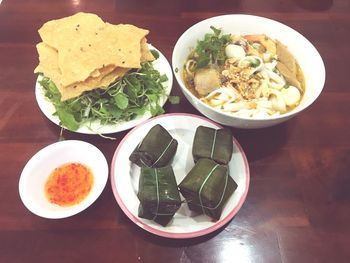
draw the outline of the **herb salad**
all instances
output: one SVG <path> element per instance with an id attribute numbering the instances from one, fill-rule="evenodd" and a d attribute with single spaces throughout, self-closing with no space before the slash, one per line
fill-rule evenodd
<path id="1" fill-rule="evenodd" d="M 54 115 L 58 117 L 60 121 L 60 125 L 72 131 L 77 131 L 80 127 L 85 126 L 92 130 L 91 125 L 94 122 L 99 122 L 101 126 L 120 123 L 129 121 L 141 116 L 148 112 L 153 116 L 164 113 L 162 103 L 167 95 L 164 84 L 168 79 L 168 77 L 159 73 L 153 66 L 151 62 L 144 62 L 139 69 L 130 71 L 121 78 L 112 83 L 105 89 L 97 89 L 90 91 L 84 93 L 78 97 L 63 101 L 61 101 L 61 95 L 55 84 L 48 78 L 44 76 L 39 82 L 44 92 L 45 97 L 52 103 L 55 109 Z M 151 50 L 156 59 L 160 56 L 156 51 Z M 171 102 L 176 102 L 176 98 L 169 98 Z"/>

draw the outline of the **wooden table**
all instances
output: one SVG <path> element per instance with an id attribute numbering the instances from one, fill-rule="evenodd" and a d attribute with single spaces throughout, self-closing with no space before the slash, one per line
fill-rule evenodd
<path id="1" fill-rule="evenodd" d="M 349 262 L 350 254 L 350 117 L 349 60 L 350 4 L 348 0 L 283 0 L 199 1 L 73 0 L 69 1 L 3 0 L 0 7 L 0 262 L 340 262 Z M 21 202 L 18 191 L 18 183 L 21 171 L 32 155 L 45 146 L 57 141 L 60 128 L 46 119 L 39 109 L 34 96 L 35 77 L 33 70 L 38 61 L 35 45 L 39 40 L 37 30 L 45 21 L 70 15 L 79 11 L 94 12 L 110 23 L 130 23 L 150 30 L 149 40 L 170 59 L 177 38 L 189 27 L 200 20 L 220 14 L 237 13 L 255 14 L 275 19 L 292 27 L 308 38 L 319 51 L 325 63 L 327 74 L 324 90 L 315 104 L 301 114 L 285 123 L 274 127 L 256 130 L 231 129 L 248 157 L 251 173 L 251 181 L 248 196 L 242 208 L 230 223 L 223 228 L 207 236 L 184 240 L 175 240 L 158 237 L 142 230 L 126 217 L 115 201 L 109 180 L 102 194 L 92 206 L 78 215 L 66 219 L 56 220 L 43 219 L 29 212 Z M 109 164 L 120 140 L 126 135 L 127 131 L 115 134 L 116 142 L 94 136 L 65 132 L 66 139 L 77 139 L 87 141 L 97 146 L 105 155 Z M 184 98 L 176 82 L 171 95 L 181 96 L 181 103 L 177 105 L 165 104 L 165 112 L 185 112 L 201 115 Z"/>

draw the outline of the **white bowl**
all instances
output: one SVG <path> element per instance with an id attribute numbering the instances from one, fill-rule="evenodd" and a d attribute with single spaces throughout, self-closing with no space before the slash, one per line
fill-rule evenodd
<path id="1" fill-rule="evenodd" d="M 86 142 L 74 140 L 67 140 L 54 143 L 42 149 L 33 156 L 24 167 L 19 182 L 19 193 L 22 201 L 27 208 L 33 213 L 41 217 L 55 219 L 68 217 L 76 214 L 82 211 L 91 205 L 99 196 L 102 192 L 106 184 L 108 177 L 108 165 L 104 156 L 100 150 L 94 146 Z M 77 162 L 85 165 L 91 169 L 94 177 L 93 187 L 87 197 L 81 202 L 73 206 L 67 207 L 62 207 L 49 202 L 45 195 L 45 184 L 48 177 L 55 168 L 63 164 Z"/>
<path id="2" fill-rule="evenodd" d="M 204 20 L 194 25 L 184 32 L 178 40 L 174 48 L 172 59 L 172 65 L 175 76 L 184 95 L 194 107 L 204 115 L 213 120 L 224 125 L 240 128 L 249 128 L 251 129 L 271 126 L 286 121 L 302 111 L 312 104 L 320 94 L 323 88 L 325 80 L 325 69 L 324 64 L 320 55 L 314 46 L 302 35 L 293 29 L 279 22 L 266 18 L 257 16 L 237 14 L 214 17 Z M 243 34 L 265 34 L 274 39 L 278 39 L 287 46 L 298 62 L 304 74 L 305 80 L 305 93 L 300 104 L 296 108 L 289 112 L 276 117 L 262 118 L 247 118 L 234 116 L 215 109 L 202 102 L 191 93 L 186 87 L 182 78 L 182 74 L 184 63 L 190 52 L 196 45 L 198 40 L 203 39 L 205 34 L 211 32 L 210 25 L 222 29 L 224 33 Z"/>

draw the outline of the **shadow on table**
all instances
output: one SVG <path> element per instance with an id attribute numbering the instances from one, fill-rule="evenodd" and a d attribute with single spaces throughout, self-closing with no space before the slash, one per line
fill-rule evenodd
<path id="1" fill-rule="evenodd" d="M 172 247 L 185 247 L 192 246 L 207 242 L 224 231 L 225 231 L 226 227 L 231 223 L 234 218 L 227 223 L 222 227 L 215 231 L 205 235 L 197 237 L 189 238 L 178 238 L 174 239 L 165 237 L 158 236 L 154 234 L 148 232 L 139 228 L 132 228 L 136 235 L 138 235 L 148 242 L 161 246 Z"/>
<path id="2" fill-rule="evenodd" d="M 286 122 L 272 127 L 257 129 L 232 129 L 233 136 L 234 136 L 242 147 L 246 155 L 249 162 L 261 159 L 270 155 L 281 149 L 285 145 L 288 140 L 288 129 L 289 125 L 294 125 L 294 119 L 293 119 Z"/>

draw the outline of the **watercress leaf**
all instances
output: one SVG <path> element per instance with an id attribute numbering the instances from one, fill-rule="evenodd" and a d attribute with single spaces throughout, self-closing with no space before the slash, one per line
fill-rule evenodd
<path id="1" fill-rule="evenodd" d="M 72 112 L 80 112 L 83 107 L 84 107 L 86 106 L 82 105 L 80 100 L 74 100 L 70 102 L 67 102 Z"/>
<path id="2" fill-rule="evenodd" d="M 123 93 L 118 93 L 114 98 L 116 105 L 118 108 L 123 110 L 127 108 L 129 104 L 129 101 L 127 96 Z"/>
<path id="3" fill-rule="evenodd" d="M 135 108 L 130 108 L 127 110 L 131 113 L 133 113 L 137 115 L 143 115 L 145 113 L 146 109 L 147 108 L 141 107 L 133 107 Z"/>
<path id="4" fill-rule="evenodd" d="M 160 76 L 159 80 L 160 82 L 164 82 L 168 80 L 168 78 L 166 74 L 164 74 Z"/>
<path id="5" fill-rule="evenodd" d="M 51 100 L 54 104 L 59 103 L 61 100 L 61 95 L 55 84 L 48 78 L 44 77 L 40 82 L 39 80 L 39 84 L 44 88 L 45 96 Z"/>
<path id="6" fill-rule="evenodd" d="M 151 49 L 150 51 L 155 59 L 158 59 L 159 57 L 159 52 L 157 50 Z"/>
<path id="7" fill-rule="evenodd" d="M 74 118 L 74 115 L 62 107 L 59 107 L 55 109 L 62 125 L 66 127 L 70 130 L 74 131 L 78 129 L 80 125 L 78 121 Z"/>
<path id="8" fill-rule="evenodd" d="M 196 68 L 201 68 L 205 67 L 209 64 L 210 60 L 210 57 L 206 56 L 203 56 L 199 57 L 196 64 Z"/>
<path id="9" fill-rule="evenodd" d="M 178 96 L 169 96 L 169 102 L 174 105 L 177 104 L 181 103 L 180 102 L 180 97 Z"/>
<path id="10" fill-rule="evenodd" d="M 158 99 L 158 95 L 154 94 L 147 94 L 147 96 L 150 102 L 153 103 L 157 103 Z"/>
<path id="11" fill-rule="evenodd" d="M 141 84 L 137 77 L 132 75 L 132 77 L 131 75 L 128 79 L 129 83 L 132 87 L 136 93 L 139 92 L 140 88 L 141 90 Z"/>
<path id="12" fill-rule="evenodd" d="M 210 27 L 213 31 L 213 33 L 209 33 L 205 34 L 205 36 L 203 40 L 198 41 L 195 50 L 196 55 L 198 55 L 194 57 L 197 63 L 196 68 L 201 68 L 206 67 L 209 63 L 216 64 L 216 63 L 220 65 L 223 64 L 226 58 L 225 49 L 226 44 L 230 42 L 230 34 L 224 35 L 221 34 L 221 30 L 212 26 Z"/>
<path id="13" fill-rule="evenodd" d="M 221 30 L 214 27 L 215 26 L 210 26 L 210 27 L 213 31 L 216 36 L 219 36 L 221 34 Z"/>
<path id="14" fill-rule="evenodd" d="M 107 109 L 106 109 L 105 105 L 101 105 L 100 109 L 99 107 L 99 112 L 102 116 L 106 117 L 108 113 Z"/>
<path id="15" fill-rule="evenodd" d="M 138 90 L 134 85 L 130 85 L 130 84 L 126 82 L 127 83 L 124 89 L 124 93 L 129 97 L 129 99 L 133 100 L 137 98 L 138 94 Z"/>
<path id="16" fill-rule="evenodd" d="M 164 113 L 164 112 L 163 108 L 159 105 L 158 104 L 154 105 L 151 105 L 150 108 L 151 115 L 154 116 L 159 115 Z"/>
<path id="17" fill-rule="evenodd" d="M 106 107 L 105 107 L 108 113 L 113 117 L 117 119 L 121 117 L 123 112 L 122 110 L 114 105 L 106 105 Z"/>

